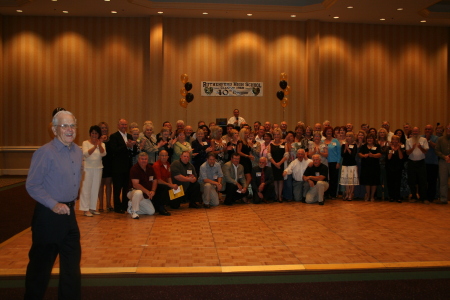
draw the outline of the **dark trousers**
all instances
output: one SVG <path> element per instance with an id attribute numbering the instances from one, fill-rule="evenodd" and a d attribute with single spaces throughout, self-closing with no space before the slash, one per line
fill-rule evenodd
<path id="1" fill-rule="evenodd" d="M 390 199 L 397 200 L 401 200 L 401 189 L 402 173 L 403 169 L 390 169 L 388 166 L 386 169 L 387 182 L 389 183 L 388 186 L 389 195 Z"/>
<path id="2" fill-rule="evenodd" d="M 181 203 L 185 202 L 189 202 L 189 204 L 191 204 L 202 203 L 202 199 L 201 194 L 200 185 L 197 181 L 193 183 L 189 183 L 188 189 L 184 189 L 184 196 L 171 200 L 169 204 L 171 208 L 175 209 L 179 208 Z"/>
<path id="3" fill-rule="evenodd" d="M 336 169 L 337 162 L 330 162 L 328 163 L 329 175 L 329 187 L 325 194 L 329 194 L 329 196 L 335 198 L 337 193 L 338 183 L 338 179 L 339 169 Z"/>
<path id="4" fill-rule="evenodd" d="M 435 199 L 437 187 L 437 182 L 439 170 L 439 166 L 434 164 L 426 164 L 427 182 L 428 186 L 427 187 L 427 196 L 429 201 L 433 201 Z"/>
<path id="5" fill-rule="evenodd" d="M 424 160 L 416 161 L 409 160 L 407 170 L 408 179 L 408 183 L 410 190 L 412 194 L 412 198 L 416 198 L 417 191 L 416 184 L 419 188 L 419 192 L 420 200 L 425 201 L 427 198 L 427 175 L 425 162 Z"/>
<path id="6" fill-rule="evenodd" d="M 246 193 L 239 193 L 237 192 L 238 188 L 235 184 L 227 182 L 225 192 L 226 190 L 226 197 L 224 203 L 224 204 L 229 205 L 233 204 L 235 201 L 241 199 L 249 194 L 248 189 L 247 189 Z"/>
<path id="7" fill-rule="evenodd" d="M 112 175 L 113 189 L 114 209 L 116 210 L 120 209 L 126 211 L 128 206 L 128 203 L 127 194 L 129 190 L 129 172 L 122 172 L 120 173 L 113 173 Z"/>
<path id="8" fill-rule="evenodd" d="M 58 253 L 60 257 L 60 269 L 58 293 L 58 299 L 81 299 L 81 278 L 80 265 L 81 255 L 80 234 L 75 215 L 74 207 L 70 207 L 70 215 L 58 215 L 45 206 L 37 203 L 34 213 L 32 223 L 32 244 L 29 254 L 29 262 L 27 269 L 25 283 L 25 299 L 43 299 L 48 285 L 52 269 Z"/>
<path id="9" fill-rule="evenodd" d="M 272 182 L 271 184 L 267 185 L 265 185 L 263 190 L 262 192 L 264 199 L 269 200 L 274 200 L 276 199 L 276 195 L 274 185 Z M 253 203 L 258 204 L 262 202 L 260 201 L 264 200 L 258 196 L 258 187 L 253 187 L 253 185 L 252 184 L 253 199 Z"/>

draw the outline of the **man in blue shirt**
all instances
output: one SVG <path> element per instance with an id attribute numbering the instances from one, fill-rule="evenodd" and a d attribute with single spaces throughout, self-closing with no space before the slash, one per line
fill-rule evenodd
<path id="1" fill-rule="evenodd" d="M 219 205 L 219 193 L 222 189 L 222 183 L 223 175 L 222 170 L 220 164 L 216 162 L 216 155 L 212 152 L 207 153 L 207 161 L 201 165 L 200 170 L 199 182 L 201 186 L 203 193 L 203 208 L 210 208 L 210 206 L 215 206 Z"/>
<path id="2" fill-rule="evenodd" d="M 53 116 L 52 128 L 55 138 L 37 150 L 33 155 L 26 183 L 26 188 L 31 197 L 37 201 L 32 222 L 32 244 L 29 254 L 29 263 L 27 269 L 25 299 L 43 299 L 50 277 L 54 262 L 59 253 L 60 259 L 60 277 L 58 295 L 58 299 L 81 299 L 81 285 L 80 265 L 81 255 L 80 234 L 75 215 L 74 208 L 81 180 L 82 150 L 73 142 L 76 136 L 76 120 L 72 113 L 65 111 L 60 111 Z"/>

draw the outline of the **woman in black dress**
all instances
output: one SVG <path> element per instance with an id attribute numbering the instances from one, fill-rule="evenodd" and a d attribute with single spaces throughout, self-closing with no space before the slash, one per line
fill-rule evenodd
<path id="1" fill-rule="evenodd" d="M 380 184 L 380 165 L 379 160 L 381 156 L 381 150 L 379 144 L 376 143 L 376 136 L 372 134 L 369 134 L 366 139 L 366 143 L 362 146 L 360 151 L 358 154 L 361 159 L 361 176 L 360 181 L 361 185 L 366 185 L 366 190 L 365 201 L 369 200 L 373 202 L 377 186 Z"/>
<path id="2" fill-rule="evenodd" d="M 253 144 L 249 143 L 248 138 L 249 133 L 249 129 L 245 128 L 244 128 L 240 130 L 239 135 L 239 140 L 237 143 L 237 151 L 236 151 L 240 156 L 240 164 L 243 165 L 244 169 L 244 173 L 246 180 L 248 186 L 251 182 L 252 162 L 254 160 L 254 156 L 252 154 L 252 148 Z"/>
<path id="3" fill-rule="evenodd" d="M 400 141 L 400 137 L 394 134 L 391 138 L 391 144 L 390 144 L 387 156 L 386 165 L 387 180 L 389 183 L 388 187 L 389 191 L 390 198 L 390 202 L 396 201 L 400 203 L 402 202 L 400 193 L 401 187 L 402 173 L 404 164 L 405 154 L 405 149 L 401 148 Z"/>
<path id="4" fill-rule="evenodd" d="M 206 162 L 207 153 L 213 150 L 213 149 L 208 142 L 204 138 L 204 132 L 202 129 L 198 129 L 196 133 L 196 138 L 192 143 L 192 163 L 194 166 L 197 173 L 198 174 L 200 174 L 199 169 L 201 165 L 205 162 Z"/>
<path id="5" fill-rule="evenodd" d="M 107 153 L 106 155 L 102 157 L 102 161 L 103 167 L 102 177 L 99 190 L 99 212 L 104 212 L 103 205 L 104 193 L 106 193 L 106 206 L 108 211 L 113 211 L 113 208 L 111 204 L 112 184 L 112 156 L 107 154 L 110 149 L 109 142 L 109 125 L 105 122 L 101 122 L 97 125 L 101 128 L 101 138 L 105 145 L 105 149 Z"/>
<path id="6" fill-rule="evenodd" d="M 282 131 L 278 128 L 274 130 L 274 140 L 271 142 L 268 157 L 271 163 L 274 179 L 275 190 L 277 196 L 278 202 L 282 203 L 282 195 L 284 178 L 282 174 L 284 170 L 284 162 L 288 159 L 289 155 L 288 149 L 282 141 Z"/>

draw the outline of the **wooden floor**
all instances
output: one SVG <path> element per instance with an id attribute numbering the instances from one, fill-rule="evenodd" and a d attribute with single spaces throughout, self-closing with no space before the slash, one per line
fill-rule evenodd
<path id="1" fill-rule="evenodd" d="M 211 209 L 188 209 L 186 204 L 177 210 L 170 210 L 172 216 L 143 216 L 138 220 L 132 220 L 129 214 L 103 213 L 99 216 L 85 217 L 77 209 L 77 217 L 81 233 L 82 255 L 81 267 L 83 274 L 108 273 L 158 273 L 225 272 L 283 270 L 306 270 L 450 266 L 450 205 L 412 203 L 366 202 L 360 201 L 346 202 L 338 199 L 327 201 L 324 206 L 303 203 L 237 204 L 230 207 L 222 205 Z M 28 229 L 0 245 L 0 275 L 20 275 L 25 273 L 31 241 L 31 233 Z M 54 269 L 55 274 L 59 271 L 57 262 Z"/>

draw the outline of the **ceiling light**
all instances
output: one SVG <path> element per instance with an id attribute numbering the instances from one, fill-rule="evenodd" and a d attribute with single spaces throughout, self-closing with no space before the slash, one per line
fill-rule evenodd
<path id="1" fill-rule="evenodd" d="M 428 21 L 425 20 L 421 20 L 420 22 L 424 23 Z"/>
<path id="2" fill-rule="evenodd" d="M 16 12 L 19 12 L 20 13 L 24 11 L 20 10 L 16 10 Z"/>
<path id="3" fill-rule="evenodd" d="M 111 11 L 111 13 L 116 14 L 118 12 L 116 11 Z"/>
<path id="4" fill-rule="evenodd" d="M 203 15 L 208 15 L 208 12 L 203 12 Z"/>
<path id="5" fill-rule="evenodd" d="M 338 17 L 340 16 L 336 16 L 332 18 L 337 19 L 340 18 Z"/>
<path id="6" fill-rule="evenodd" d="M 109 2 L 111 0 L 104 0 L 105 2 Z"/>
<path id="7" fill-rule="evenodd" d="M 68 13 L 68 11 L 63 11 L 63 13 Z"/>
<path id="8" fill-rule="evenodd" d="M 247 14 L 247 16 L 252 16 L 252 14 Z"/>
<path id="9" fill-rule="evenodd" d="M 353 8 L 353 6 L 349 6 L 346 8 L 351 9 Z"/>
<path id="10" fill-rule="evenodd" d="M 292 15 L 289 17 L 295 18 L 297 16 L 293 14 L 294 15 Z"/>
<path id="11" fill-rule="evenodd" d="M 158 14 L 163 14 L 163 12 L 161 11 L 159 11 Z"/>
<path id="12" fill-rule="evenodd" d="M 379 19 L 382 21 L 383 21 L 387 20 L 384 18 Z"/>
<path id="13" fill-rule="evenodd" d="M 402 11 L 404 9 L 402 8 L 397 8 L 398 11 Z"/>

